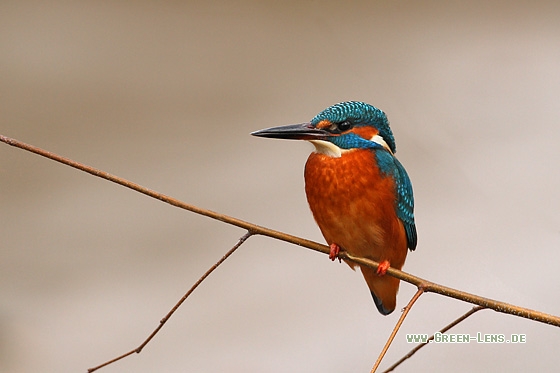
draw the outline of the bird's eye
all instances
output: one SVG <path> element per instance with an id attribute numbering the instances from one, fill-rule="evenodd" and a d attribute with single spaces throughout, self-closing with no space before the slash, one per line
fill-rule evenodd
<path id="1" fill-rule="evenodd" d="M 352 126 L 352 124 L 348 121 L 343 121 L 345 122 L 338 123 L 337 126 L 338 130 L 342 132 L 349 130 Z"/>

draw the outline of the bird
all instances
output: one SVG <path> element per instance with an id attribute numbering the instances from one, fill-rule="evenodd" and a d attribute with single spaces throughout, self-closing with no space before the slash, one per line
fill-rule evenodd
<path id="1" fill-rule="evenodd" d="M 351 268 L 359 267 L 367 284 L 376 307 L 381 315 L 389 315 L 396 307 L 396 299 L 400 280 L 385 274 L 388 268 L 402 269 L 409 249 L 415 251 L 417 244 L 417 233 L 414 215 L 414 201 L 412 184 L 404 167 L 395 156 L 396 143 L 386 115 L 383 111 L 367 103 L 355 101 L 348 101 L 335 104 L 320 112 L 309 122 L 263 129 L 250 134 L 259 137 L 310 141 L 314 146 L 314 150 L 308 158 L 304 168 L 305 191 L 308 203 L 313 216 L 330 249 L 329 258 L 334 261 L 342 250 L 353 256 L 371 259 L 379 263 L 377 270 L 346 261 Z"/>

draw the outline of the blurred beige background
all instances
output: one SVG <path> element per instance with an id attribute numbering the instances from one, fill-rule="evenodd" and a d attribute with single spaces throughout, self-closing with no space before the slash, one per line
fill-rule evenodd
<path id="1" fill-rule="evenodd" d="M 2 1 L 0 8 L 0 133 L 89 164 L 196 205 L 322 242 L 305 201 L 302 172 L 310 144 L 253 138 L 248 133 L 261 128 L 306 121 L 331 104 L 350 99 L 370 102 L 387 112 L 397 139 L 397 155 L 411 175 L 415 190 L 419 248 L 408 259 L 404 270 L 443 284 L 553 314 L 560 315 L 558 263 L 560 259 L 560 109 L 560 3 L 532 1 L 419 2 L 415 1 L 357 2 L 206 2 L 69 2 Z M 244 231 L 179 210 L 107 182 L 0 143 L 0 372 L 79 372 L 136 347 L 195 280 L 238 240 Z M 400 313 L 379 316 L 361 276 L 317 253 L 261 237 L 252 238 L 200 287 L 147 348 L 101 372 L 368 372 Z M 526 345 L 494 344 L 430 345 L 397 371 L 554 371 L 560 364 L 558 328 L 485 310 L 454 329 L 458 333 L 526 333 Z M 405 333 L 432 333 L 469 309 L 470 305 L 430 294 L 422 297 L 409 316 L 381 366 L 386 368 L 413 347 L 405 342 Z M 416 289 L 403 283 L 398 301 L 403 307 Z"/>

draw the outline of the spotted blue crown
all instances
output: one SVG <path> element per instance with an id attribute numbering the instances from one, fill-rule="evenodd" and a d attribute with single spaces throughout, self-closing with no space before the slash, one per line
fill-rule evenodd
<path id="1" fill-rule="evenodd" d="M 315 126 L 323 120 L 327 120 L 333 123 L 340 123 L 345 121 L 349 121 L 355 126 L 373 126 L 377 128 L 381 136 L 394 154 L 396 151 L 396 146 L 394 136 L 390 128 L 388 119 L 383 111 L 367 103 L 354 101 L 349 101 L 333 105 L 318 114 L 311 120 L 311 124 Z"/>

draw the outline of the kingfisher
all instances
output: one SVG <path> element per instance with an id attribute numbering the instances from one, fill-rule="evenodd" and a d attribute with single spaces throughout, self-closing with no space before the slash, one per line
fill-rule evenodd
<path id="1" fill-rule="evenodd" d="M 383 316 L 395 311 L 399 280 L 385 274 L 389 267 L 399 269 L 403 267 L 408 250 L 413 251 L 417 245 L 417 234 L 414 217 L 414 202 L 412 184 L 405 169 L 395 156 L 396 148 L 395 140 L 386 115 L 382 110 L 364 102 L 350 101 L 333 105 L 316 115 L 310 122 L 269 128 L 250 133 L 255 136 L 281 139 L 306 140 L 314 144 L 314 151 L 307 160 L 304 172 L 306 197 L 313 216 L 330 248 L 329 258 L 334 261 L 342 250 L 354 256 L 368 258 L 380 263 L 377 270 L 364 266 L 360 268 L 378 310 Z M 348 265 L 355 270 L 356 264 L 347 261 Z"/>

